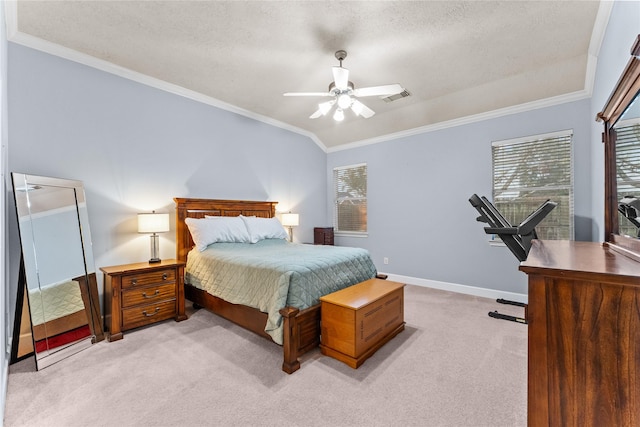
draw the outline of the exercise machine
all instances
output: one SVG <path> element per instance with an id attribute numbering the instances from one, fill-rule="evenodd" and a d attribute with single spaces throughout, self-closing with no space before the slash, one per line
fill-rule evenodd
<path id="1" fill-rule="evenodd" d="M 484 228 L 486 234 L 493 234 L 498 236 L 516 257 L 520 261 L 525 261 L 531 248 L 532 240 L 537 238 L 535 228 L 558 204 L 549 200 L 543 203 L 517 226 L 513 226 L 495 207 L 486 197 L 473 194 L 469 200 L 471 204 L 481 215 L 477 217 L 477 221 L 486 223 L 488 226 Z M 502 314 L 496 311 L 488 313 L 490 317 L 527 324 L 527 304 L 503 299 L 497 299 L 498 303 L 524 307 L 525 311 L 525 317 L 519 317 Z"/>
<path id="2" fill-rule="evenodd" d="M 634 225 L 638 228 L 637 237 L 640 238 L 640 199 L 633 196 L 626 196 L 618 203 L 618 211 Z"/>

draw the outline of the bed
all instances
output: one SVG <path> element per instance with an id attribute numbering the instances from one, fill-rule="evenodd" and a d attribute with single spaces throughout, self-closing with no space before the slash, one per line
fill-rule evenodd
<path id="1" fill-rule="evenodd" d="M 255 243 L 216 243 L 201 252 L 194 248 L 194 240 L 185 221 L 189 222 L 188 218 L 221 217 L 243 217 L 274 218 L 276 202 L 214 200 L 208 199 L 176 198 L 176 250 L 178 259 L 187 262 L 185 273 L 185 297 L 194 303 L 281 345 L 283 349 L 283 372 L 292 373 L 300 368 L 299 357 L 320 344 L 320 306 L 316 299 L 323 295 L 368 279 L 376 275 L 375 267 L 367 252 L 361 249 L 353 249 L 353 255 L 348 255 L 349 248 L 319 247 L 292 244 L 285 241 L 265 240 Z M 286 287 L 296 288 L 295 280 L 300 280 L 298 285 L 303 286 L 306 279 L 316 287 L 311 276 L 304 277 L 302 270 L 308 270 L 308 265 L 297 267 L 289 262 L 297 258 L 308 260 L 309 252 L 318 253 L 318 264 L 320 268 L 309 274 L 320 277 L 327 272 L 340 284 L 332 283 L 328 277 L 317 279 L 328 284 L 328 289 L 313 290 L 321 293 L 302 302 L 289 291 L 287 295 L 281 295 L 279 286 L 275 291 L 276 309 L 255 304 L 244 305 L 243 296 L 221 297 L 213 295 L 206 283 L 210 274 L 228 267 L 219 264 L 203 269 L 200 258 L 207 256 L 211 251 L 223 251 L 214 257 L 224 256 L 237 251 L 250 251 L 249 258 L 267 255 L 268 261 L 261 258 L 257 266 L 247 264 L 245 273 L 233 269 L 226 275 L 237 279 L 237 286 L 243 287 L 254 280 L 249 278 L 255 274 L 254 268 L 260 269 L 267 263 L 275 263 L 275 272 L 269 269 L 263 281 L 266 287 L 276 279 L 282 282 L 282 274 L 297 278 L 285 283 Z M 325 256 L 354 256 L 338 266 L 325 263 Z M 286 254 L 292 250 L 301 250 L 303 255 Z M 347 264 L 359 264 L 352 272 Z M 210 267 L 213 271 L 204 272 Z"/>

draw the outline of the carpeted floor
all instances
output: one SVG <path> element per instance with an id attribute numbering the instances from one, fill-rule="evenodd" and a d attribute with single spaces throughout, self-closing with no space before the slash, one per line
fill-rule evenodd
<path id="1" fill-rule="evenodd" d="M 10 367 L 4 426 L 10 426 L 423 426 L 526 426 L 527 352 L 527 325 L 489 318 L 486 312 L 496 310 L 522 317 L 522 309 L 500 305 L 492 300 L 408 285 L 405 289 L 405 311 L 406 329 L 383 347 L 357 370 L 315 351 L 305 356 L 300 370 L 290 376 L 281 371 L 282 348 L 203 310 L 193 311 L 188 303 L 189 319 L 179 323 L 169 321 L 125 333 L 123 340 L 110 343 L 105 341 L 41 371 L 36 371 L 32 357 Z"/>

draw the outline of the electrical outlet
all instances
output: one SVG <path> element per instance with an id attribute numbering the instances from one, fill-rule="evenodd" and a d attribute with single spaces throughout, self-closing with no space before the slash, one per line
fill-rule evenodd
<path id="1" fill-rule="evenodd" d="M 383 259 L 383 263 L 386 265 L 390 264 L 389 263 L 389 259 L 388 257 L 384 257 Z"/>

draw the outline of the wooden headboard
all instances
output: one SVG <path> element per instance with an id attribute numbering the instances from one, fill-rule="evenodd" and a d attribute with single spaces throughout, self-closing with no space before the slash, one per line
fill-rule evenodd
<path id="1" fill-rule="evenodd" d="M 190 198 L 174 198 L 176 206 L 176 256 L 178 260 L 186 261 L 187 255 L 194 245 L 189 231 L 184 221 L 187 218 L 204 218 L 205 215 L 212 216 L 238 216 L 240 215 L 270 218 L 275 216 L 275 207 L 278 202 L 256 201 L 228 200 L 202 199 Z"/>

